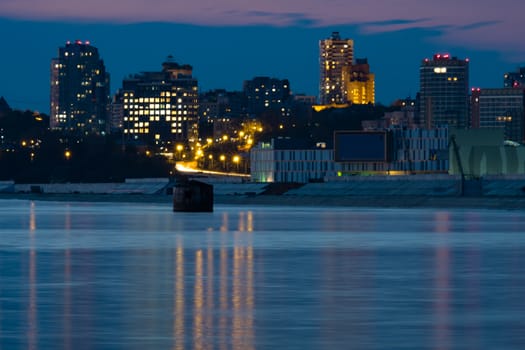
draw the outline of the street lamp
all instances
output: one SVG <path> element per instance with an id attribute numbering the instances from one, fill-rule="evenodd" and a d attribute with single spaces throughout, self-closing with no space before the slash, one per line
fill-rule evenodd
<path id="1" fill-rule="evenodd" d="M 232 160 L 235 165 L 236 163 L 236 167 L 238 173 L 239 171 L 239 167 L 240 157 L 238 155 L 234 155 L 236 156 L 233 156 Z"/>
<path id="2" fill-rule="evenodd" d="M 178 157 L 179 161 L 181 159 L 181 155 L 184 148 L 182 144 L 177 144 L 176 147 L 176 149 L 178 153 Z"/>
<path id="3" fill-rule="evenodd" d="M 66 159 L 67 160 L 69 161 L 71 157 L 72 153 L 71 155 L 71 151 L 67 150 L 64 152 L 64 155 Z"/>
<path id="4" fill-rule="evenodd" d="M 226 156 L 224 155 L 220 155 L 220 158 L 219 158 L 222 163 L 222 167 L 224 171 L 225 169 L 225 164 Z"/>

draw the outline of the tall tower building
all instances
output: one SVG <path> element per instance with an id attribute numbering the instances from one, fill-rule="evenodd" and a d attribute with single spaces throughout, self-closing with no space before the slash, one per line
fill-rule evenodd
<path id="1" fill-rule="evenodd" d="M 109 75 L 106 71 L 104 63 L 100 56 L 97 48 L 91 45 L 89 41 L 83 42 L 79 40 L 73 42 L 68 41 L 64 47 L 60 47 L 58 57 L 53 59 L 51 63 L 51 96 L 50 127 L 71 134 L 105 134 L 108 129 L 107 121 L 109 100 Z"/>
<path id="2" fill-rule="evenodd" d="M 375 104 L 375 78 L 374 74 L 370 72 L 370 68 L 367 59 L 363 59 L 356 59 L 355 64 L 346 68 L 344 72 L 346 73 L 344 79 L 347 85 L 347 101 L 353 104 Z"/>
<path id="3" fill-rule="evenodd" d="M 339 32 L 333 32 L 330 38 L 320 41 L 319 45 L 320 53 L 320 81 L 319 85 L 320 97 L 320 104 L 324 105 L 333 104 L 343 104 L 347 102 L 347 85 L 345 81 L 344 73 L 345 69 L 353 64 L 354 52 L 354 43 L 352 39 L 341 39 Z"/>
<path id="4" fill-rule="evenodd" d="M 420 123 L 427 128 L 433 128 L 442 125 L 447 125 L 462 128 L 468 127 L 469 103 L 469 63 L 468 59 L 459 59 L 446 54 L 435 54 L 432 60 L 428 59 L 423 60 L 420 67 L 420 86 L 419 115 Z"/>
<path id="5" fill-rule="evenodd" d="M 192 66 L 185 64 L 181 65 L 173 61 L 173 57 L 169 56 L 167 61 L 162 64 L 163 69 L 159 72 L 145 72 L 134 75 L 124 80 L 121 92 L 123 101 L 123 122 L 124 134 L 127 141 L 137 142 L 157 147 L 159 151 L 171 151 L 175 142 L 196 142 L 198 137 L 198 82 L 192 75 Z"/>

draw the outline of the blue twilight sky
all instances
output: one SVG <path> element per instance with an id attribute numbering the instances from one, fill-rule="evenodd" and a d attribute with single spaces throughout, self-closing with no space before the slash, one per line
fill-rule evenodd
<path id="1" fill-rule="evenodd" d="M 241 91 L 243 81 L 260 75 L 289 80 L 293 92 L 318 96 L 318 41 L 329 37 L 332 31 L 339 31 L 342 37 L 354 39 L 356 57 L 367 57 L 372 70 L 376 75 L 376 101 L 387 105 L 396 99 L 415 95 L 419 88 L 419 65 L 421 60 L 439 52 L 470 59 L 470 83 L 477 87 L 501 87 L 504 73 L 525 64 L 525 30 L 521 18 L 525 8 L 525 2 L 517 0 L 499 0 L 497 8 L 492 0 L 370 0 L 366 1 L 346 0 L 268 0 L 263 3 L 246 0 L 200 0 L 189 3 L 181 0 L 53 0 L 3 0 L 0 4 L 0 30 L 2 41 L 0 56 L 0 96 L 4 96 L 12 107 L 49 113 L 49 92 L 50 60 L 57 55 L 58 48 L 68 40 L 89 40 L 99 51 L 111 76 L 111 92 L 119 88 L 125 75 L 151 70 L 159 70 L 164 59 L 171 54 L 177 62 L 191 64 L 202 91 L 218 88 Z"/>

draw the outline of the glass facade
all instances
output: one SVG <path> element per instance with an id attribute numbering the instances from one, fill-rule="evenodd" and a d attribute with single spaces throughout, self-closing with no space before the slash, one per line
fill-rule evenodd
<path id="1" fill-rule="evenodd" d="M 503 128 L 505 139 L 521 143 L 525 143 L 525 88 L 516 88 L 488 89 L 473 89 L 472 94 L 472 125 L 476 128 Z"/>
<path id="2" fill-rule="evenodd" d="M 419 123 L 427 128 L 432 128 L 447 125 L 462 128 L 468 127 L 469 105 L 469 64 L 468 59 L 460 59 L 447 55 L 435 54 L 432 60 L 428 59 L 423 60 L 420 67 Z"/>
<path id="3" fill-rule="evenodd" d="M 78 40 L 74 42 L 67 42 L 65 46 L 59 48 L 58 58 L 53 59 L 51 63 L 51 100 L 50 127 L 70 134 L 103 134 L 109 131 L 108 118 L 110 89 L 109 88 L 109 75 L 106 71 L 104 63 L 99 56 L 98 49 L 91 45 L 88 41 L 84 42 Z"/>

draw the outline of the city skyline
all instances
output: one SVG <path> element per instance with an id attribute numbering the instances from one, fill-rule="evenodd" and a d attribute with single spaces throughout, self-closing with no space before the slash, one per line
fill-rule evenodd
<path id="1" fill-rule="evenodd" d="M 387 2 L 377 1 L 371 5 L 324 3 L 321 10 L 311 3 L 290 1 L 279 6 L 269 3 L 240 7 L 233 1 L 215 3 L 208 13 L 188 5 L 175 13 L 166 2 L 158 1 L 139 18 L 132 13 L 141 9 L 128 1 L 126 8 L 117 5 L 118 11 L 101 6 L 106 12 L 95 11 L 97 2 L 89 4 L 89 10 L 79 7 L 80 2 L 72 1 L 57 10 L 44 2 L 25 0 L 0 5 L 0 31 L 15 34 L 6 36 L 4 46 L 9 54 L 0 56 L 0 93 L 14 108 L 35 109 L 49 114 L 49 60 L 56 55 L 56 49 L 68 40 L 89 40 L 98 47 L 112 77 L 111 92 L 115 92 L 124 78 L 130 74 L 156 69 L 158 63 L 171 54 L 175 59 L 192 65 L 201 91 L 223 88 L 233 91 L 241 91 L 243 82 L 260 75 L 289 80 L 292 92 L 318 96 L 319 71 L 318 42 L 338 30 L 342 37 L 354 39 L 356 56 L 368 58 L 371 70 L 376 74 L 376 103 L 389 104 L 397 98 L 414 97 L 419 89 L 418 70 L 420 60 L 439 52 L 469 58 L 471 63 L 471 87 L 502 87 L 504 73 L 516 70 L 525 60 L 525 50 L 516 44 L 524 31 L 517 22 L 522 5 L 504 0 L 495 10 L 486 2 L 476 2 L 476 11 L 472 11 L 470 2 L 454 5 L 453 11 L 443 3 L 437 10 L 432 2 L 421 4 L 408 0 L 395 7 Z M 235 5 L 238 10 L 235 16 L 231 9 Z M 31 92 L 26 91 L 30 80 Z"/>

